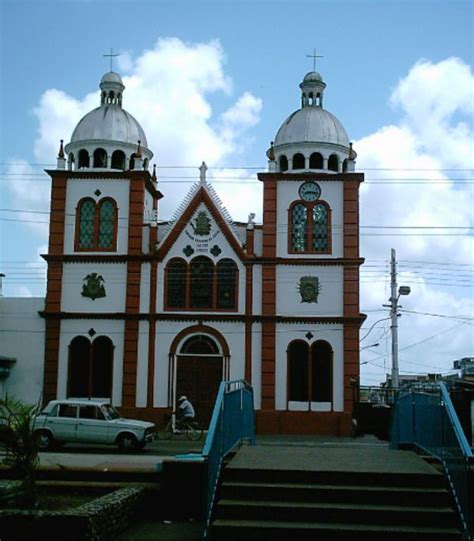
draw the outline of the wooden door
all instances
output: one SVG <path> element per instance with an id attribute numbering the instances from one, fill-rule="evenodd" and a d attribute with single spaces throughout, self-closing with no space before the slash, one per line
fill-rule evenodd
<path id="1" fill-rule="evenodd" d="M 204 428 L 208 427 L 212 414 L 219 387 L 223 374 L 223 357 L 193 356 L 178 356 L 177 367 L 177 398 L 183 395 L 187 396 L 193 405 L 196 411 L 196 417 L 201 423 Z"/>

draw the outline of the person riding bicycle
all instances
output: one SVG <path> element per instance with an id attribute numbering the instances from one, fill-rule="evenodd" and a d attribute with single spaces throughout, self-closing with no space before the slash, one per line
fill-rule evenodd
<path id="1" fill-rule="evenodd" d="M 195 418 L 195 411 L 193 406 L 186 396 L 182 395 L 178 400 L 177 419 L 178 428 L 183 421 L 193 421 Z"/>

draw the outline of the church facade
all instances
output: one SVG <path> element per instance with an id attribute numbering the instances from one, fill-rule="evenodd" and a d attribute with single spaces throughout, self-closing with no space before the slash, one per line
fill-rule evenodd
<path id="1" fill-rule="evenodd" d="M 203 424 L 209 421 L 219 384 L 222 380 L 245 379 L 253 385 L 257 415 L 257 430 L 262 433 L 349 433 L 352 405 L 352 383 L 359 376 L 359 328 L 364 318 L 359 309 L 359 212 L 358 193 L 363 174 L 355 172 L 355 152 L 341 123 L 323 107 L 325 84 L 318 72 L 307 73 L 301 84 L 301 106 L 284 121 L 267 153 L 269 169 L 256 175 L 263 186 L 263 223 L 257 225 L 250 213 L 248 223 L 234 222 L 206 177 L 206 164 L 200 167 L 200 176 L 170 222 L 161 222 L 159 180 L 150 166 L 153 155 L 141 126 L 122 106 L 124 86 L 119 75 L 111 71 L 102 77 L 100 105 L 81 120 L 64 148 L 61 142 L 56 169 L 47 171 L 52 180 L 51 215 L 45 309 L 40 313 L 45 321 L 43 401 L 71 396 L 108 397 L 125 415 L 157 422 L 175 407 L 177 397 L 184 394 L 191 399 Z"/>

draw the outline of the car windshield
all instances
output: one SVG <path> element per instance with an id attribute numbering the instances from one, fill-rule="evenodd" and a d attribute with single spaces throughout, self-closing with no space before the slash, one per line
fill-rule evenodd
<path id="1" fill-rule="evenodd" d="M 121 417 L 117 410 L 112 406 L 110 404 L 106 404 L 101 407 L 101 408 L 105 415 L 107 419 L 113 420 L 117 419 Z"/>

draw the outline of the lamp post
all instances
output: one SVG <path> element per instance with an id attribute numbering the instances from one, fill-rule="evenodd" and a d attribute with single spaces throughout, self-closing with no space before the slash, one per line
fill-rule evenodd
<path id="1" fill-rule="evenodd" d="M 376 343 L 362 347 L 359 351 L 361 352 L 366 349 L 371 348 L 377 347 L 381 344 L 377 343 Z"/>
<path id="2" fill-rule="evenodd" d="M 391 296 L 389 300 L 390 302 L 391 329 L 392 335 L 392 387 L 398 390 L 399 384 L 398 348 L 398 300 L 401 295 L 410 295 L 410 287 L 406 286 L 400 286 L 397 293 L 396 266 L 396 253 L 395 249 L 391 249 Z"/>

